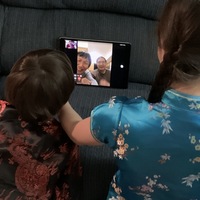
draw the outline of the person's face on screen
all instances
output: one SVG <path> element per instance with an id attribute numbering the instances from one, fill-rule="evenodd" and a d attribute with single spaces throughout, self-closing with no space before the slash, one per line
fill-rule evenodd
<path id="1" fill-rule="evenodd" d="M 77 74 L 81 74 L 85 72 L 88 68 L 89 66 L 89 62 L 87 58 L 82 57 L 78 56 L 77 59 Z"/>
<path id="2" fill-rule="evenodd" d="M 104 58 L 98 58 L 97 63 L 97 67 L 100 72 L 104 72 L 106 70 L 106 66 L 107 62 L 106 61 Z"/>

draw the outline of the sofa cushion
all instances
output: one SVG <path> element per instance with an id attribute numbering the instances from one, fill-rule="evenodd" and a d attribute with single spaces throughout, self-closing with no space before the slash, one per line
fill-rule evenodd
<path id="1" fill-rule="evenodd" d="M 128 14 L 146 18 L 151 19 L 157 19 L 159 13 L 158 12 L 163 5 L 165 1 L 165 0 L 115 0 L 103 0 L 99 1 L 83 0 L 76 0 L 70 1 L 64 0 L 66 1 L 60 0 L 45 0 L 41 1 L 33 0 L 20 0 L 16 1 L 10 0 L 1 0 L 1 2 L 5 4 L 5 5 L 17 7 L 35 8 L 44 9 L 70 9 L 85 10 L 98 11 L 118 13 L 127 15 Z"/>

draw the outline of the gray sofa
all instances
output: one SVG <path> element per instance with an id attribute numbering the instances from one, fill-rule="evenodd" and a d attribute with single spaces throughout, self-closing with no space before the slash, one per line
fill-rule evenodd
<path id="1" fill-rule="evenodd" d="M 129 82 L 127 89 L 117 89 L 101 88 L 82 86 L 77 85 L 70 99 L 72 106 L 79 112 L 82 117 L 86 117 L 90 115 L 90 110 L 97 105 L 108 100 L 112 95 L 124 95 L 131 97 L 140 95 L 147 97 L 153 79 L 158 67 L 157 52 L 156 27 L 157 21 L 160 11 L 166 0 L 100 0 L 96 1 L 90 0 L 0 0 L 0 99 L 4 98 L 3 92 L 4 82 L 12 66 L 16 59 L 26 52 L 33 49 L 44 48 L 58 48 L 58 42 L 57 40 L 59 36 L 66 36 L 80 38 L 131 42 L 132 45 L 130 63 Z M 116 169 L 115 163 L 110 149 L 105 146 L 97 147 L 81 147 L 81 158 L 83 165 L 82 191 L 79 191 L 81 200 L 105 200 L 110 180 Z"/>

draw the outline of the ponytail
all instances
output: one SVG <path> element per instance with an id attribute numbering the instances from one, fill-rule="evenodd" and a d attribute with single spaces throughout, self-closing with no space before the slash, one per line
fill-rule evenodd
<path id="1" fill-rule="evenodd" d="M 153 84 L 149 94 L 148 100 L 151 104 L 152 103 L 160 102 L 163 95 L 166 90 L 168 89 L 172 82 L 173 71 L 173 67 L 174 65 L 175 59 L 173 59 L 170 53 L 166 53 L 164 56 L 162 63 L 161 62 L 159 70 L 157 73 Z"/>

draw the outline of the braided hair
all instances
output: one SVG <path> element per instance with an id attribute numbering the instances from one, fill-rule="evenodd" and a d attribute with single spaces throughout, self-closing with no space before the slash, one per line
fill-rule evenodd
<path id="1" fill-rule="evenodd" d="M 200 0 L 169 0 L 166 4 L 160 19 L 158 26 L 158 46 L 163 49 L 165 53 L 157 73 L 148 98 L 148 101 L 152 103 L 159 102 L 161 99 L 165 91 L 169 89 L 172 83 L 188 83 L 200 77 Z"/>

